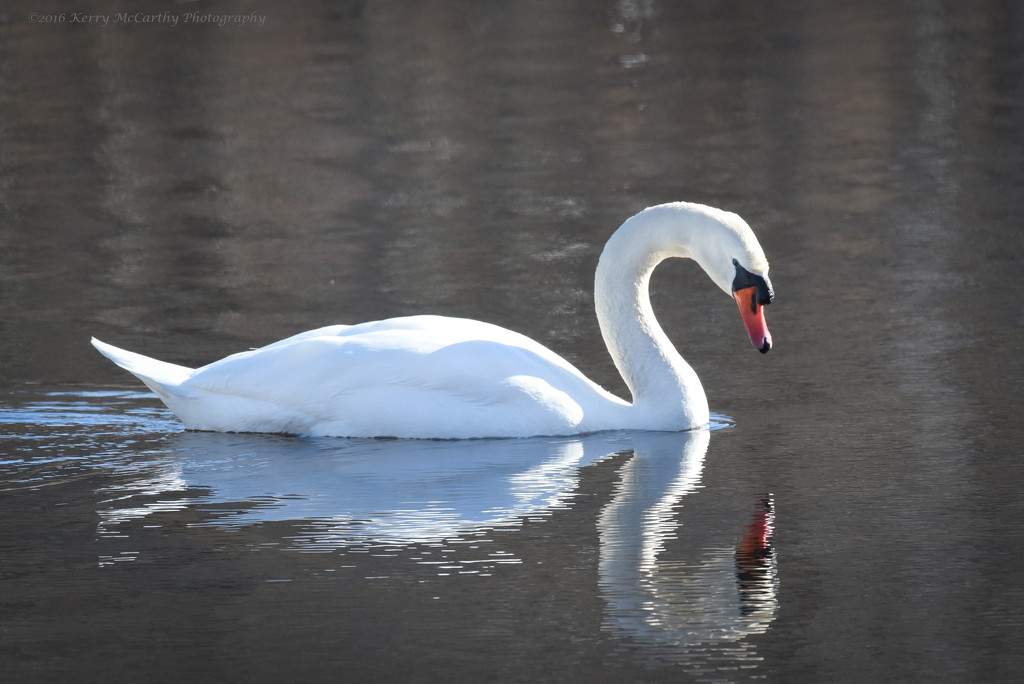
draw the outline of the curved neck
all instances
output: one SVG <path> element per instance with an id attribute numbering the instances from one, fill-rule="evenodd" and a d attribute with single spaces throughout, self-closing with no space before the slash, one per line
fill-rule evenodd
<path id="1" fill-rule="evenodd" d="M 709 421 L 706 397 L 697 375 L 679 354 L 656 320 L 650 301 L 649 286 L 651 274 L 660 262 L 671 257 L 690 257 L 694 229 L 674 221 L 670 228 L 667 224 L 668 218 L 649 211 L 629 219 L 610 238 L 600 258 L 595 277 L 595 305 L 602 335 L 615 364 L 632 395 L 634 409 L 646 415 L 678 418 L 682 428 L 704 425 Z"/>

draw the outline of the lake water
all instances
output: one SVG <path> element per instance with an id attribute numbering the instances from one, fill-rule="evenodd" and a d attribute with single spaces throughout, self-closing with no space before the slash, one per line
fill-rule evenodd
<path id="1" fill-rule="evenodd" d="M 0 17 L 0 667 L 9 681 L 438 682 L 1013 682 L 1024 666 L 1024 411 L 1024 300 L 1019 283 L 1024 266 L 1024 10 L 1011 2 L 674 3 L 656 0 L 520 2 L 150 3 L 143 14 L 106 0 L 75 8 L 43 0 L 13 3 Z M 732 304 L 690 263 L 668 262 L 654 274 L 652 300 L 664 328 L 704 381 L 715 420 L 712 430 L 675 434 L 610 433 L 578 438 L 453 442 L 317 439 L 187 432 L 151 393 L 91 349 L 89 337 L 190 366 L 316 327 L 416 313 L 468 316 L 507 326 L 551 346 L 612 392 L 625 392 L 601 341 L 592 305 L 593 271 L 605 238 L 639 208 L 671 200 L 703 201 L 744 215 L 766 250 L 778 299 L 767 311 L 776 347 L 764 357 L 752 349 Z"/>

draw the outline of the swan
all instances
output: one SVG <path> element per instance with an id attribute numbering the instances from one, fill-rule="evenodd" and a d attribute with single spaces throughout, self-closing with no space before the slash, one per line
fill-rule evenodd
<path id="1" fill-rule="evenodd" d="M 189 429 L 228 432 L 256 432 L 319 436 L 453 439 L 577 435 L 610 430 L 682 431 L 707 426 L 710 416 L 705 392 L 694 370 L 678 353 L 655 319 L 649 297 L 649 279 L 656 265 L 670 257 L 695 259 L 715 284 L 735 299 L 753 345 L 763 354 L 773 346 L 763 312 L 774 297 L 764 253 L 748 224 L 734 213 L 694 203 L 677 202 L 649 207 L 624 222 L 610 237 L 600 257 L 595 276 L 595 306 L 603 339 L 634 400 L 631 404 L 605 390 L 556 353 L 523 335 L 483 321 L 419 314 L 353 325 L 335 325 L 316 329 L 194 369 L 157 360 L 92 339 L 92 344 L 114 363 L 141 379 Z"/>

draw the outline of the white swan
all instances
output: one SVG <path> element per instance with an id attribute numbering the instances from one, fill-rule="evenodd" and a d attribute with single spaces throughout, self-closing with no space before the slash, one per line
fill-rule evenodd
<path id="1" fill-rule="evenodd" d="M 596 312 L 607 348 L 634 398 L 632 405 L 607 392 L 558 355 L 525 336 L 488 323 L 440 316 L 411 316 L 349 326 L 337 325 L 306 332 L 255 350 L 239 353 L 197 369 L 166 363 L 92 340 L 99 351 L 143 381 L 190 429 L 235 432 L 263 432 L 323 436 L 427 438 L 514 437 L 579 434 L 616 429 L 675 431 L 705 426 L 709 420 L 708 402 L 698 377 L 674 348 L 654 317 L 648 294 L 649 277 L 658 263 L 670 257 L 694 258 L 721 289 L 735 298 L 754 346 L 764 353 L 772 347 L 762 308 L 773 300 L 767 260 L 750 227 L 738 215 L 693 203 L 671 203 L 648 208 L 626 221 L 609 240 L 599 260 L 595 281 Z"/>

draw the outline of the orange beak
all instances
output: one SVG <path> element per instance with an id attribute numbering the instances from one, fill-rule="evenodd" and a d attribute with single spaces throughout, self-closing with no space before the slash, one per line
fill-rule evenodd
<path id="1" fill-rule="evenodd" d="M 734 296 L 744 323 L 747 329 L 752 344 L 762 353 L 766 353 L 772 348 L 772 338 L 767 326 L 764 314 L 764 306 L 757 303 L 757 287 L 749 287 L 734 292 Z"/>

